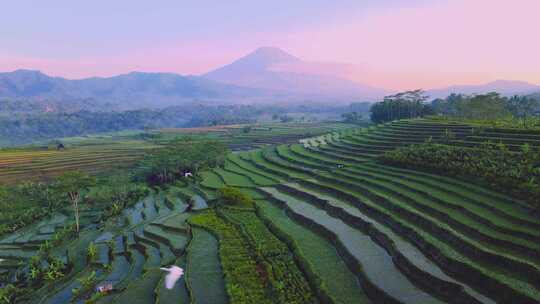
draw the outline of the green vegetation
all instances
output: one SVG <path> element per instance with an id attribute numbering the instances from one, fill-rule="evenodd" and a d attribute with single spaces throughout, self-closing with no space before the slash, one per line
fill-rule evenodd
<path id="1" fill-rule="evenodd" d="M 0 214 L 0 235 L 15 231 L 49 214 L 51 210 L 61 204 L 61 199 L 46 183 L 26 183 L 11 187 L 0 187 L 0 207 L 2 211 Z"/>
<path id="2" fill-rule="evenodd" d="M 214 234 L 219 240 L 219 252 L 221 265 L 224 273 L 227 293 L 232 303 L 272 303 L 268 295 L 265 286 L 268 279 L 268 274 L 260 272 L 261 265 L 250 251 L 249 245 L 238 229 L 218 216 L 213 210 L 194 216 L 189 220 L 190 224 L 207 229 Z"/>
<path id="3" fill-rule="evenodd" d="M 339 303 L 356 303 L 361 299 L 365 299 L 365 295 L 358 283 L 357 279 L 347 266 L 330 242 L 321 236 L 289 218 L 283 211 L 283 210 L 267 201 L 257 203 L 257 210 L 261 217 L 273 232 L 292 249 L 296 259 L 304 270 L 308 279 L 316 290 L 318 295 L 322 302 Z"/>
<path id="4" fill-rule="evenodd" d="M 227 208 L 220 211 L 226 218 L 240 226 L 247 237 L 254 255 L 260 260 L 268 277 L 269 283 L 271 290 L 271 297 L 274 302 L 283 303 L 312 303 L 317 302 L 308 283 L 294 261 L 286 245 L 273 235 L 252 210 L 246 210 Z"/>
<path id="5" fill-rule="evenodd" d="M 387 152 L 382 158 L 383 162 L 413 168 L 421 168 L 440 173 L 466 178 L 472 177 L 484 182 L 496 189 L 503 188 L 520 198 L 527 201 L 535 208 L 540 208 L 540 152 L 536 147 L 532 148 L 527 144 L 523 145 L 521 153 L 514 153 L 508 150 L 504 144 L 496 145 L 481 145 L 476 148 L 467 148 L 428 143 L 418 145 L 414 145 Z"/>
<path id="6" fill-rule="evenodd" d="M 356 111 L 359 107 L 312 105 L 284 106 L 258 105 L 215 105 L 200 103 L 188 103 L 181 106 L 172 106 L 160 109 L 140 109 L 128 110 L 124 108 L 114 109 L 114 105 L 110 103 L 91 102 L 87 100 L 72 100 L 68 102 L 49 100 L 47 104 L 37 101 L 0 99 L 0 146 L 27 144 L 36 141 L 101 133 L 122 132 L 129 130 L 136 132 L 138 137 L 152 137 L 144 131 L 165 128 L 182 128 L 203 127 L 225 125 L 254 124 L 261 120 L 268 120 L 267 116 L 272 117 L 272 122 L 277 120 L 287 124 L 296 121 L 304 123 L 314 120 L 320 121 L 319 116 L 332 116 L 337 117 L 342 113 L 351 109 Z M 251 135 L 256 127 L 244 126 L 238 130 L 247 135 Z M 50 105 L 54 108 L 54 112 L 48 112 Z M 49 103 L 59 103 L 54 106 Z M 294 117 L 299 113 L 300 117 Z"/>
<path id="7" fill-rule="evenodd" d="M 425 95 L 423 90 L 415 90 L 413 91 L 408 91 L 395 94 L 396 95 L 385 96 L 383 101 L 376 103 L 370 108 L 371 116 L 371 120 L 376 123 L 380 123 L 407 118 L 412 119 L 410 118 L 422 117 L 428 115 L 433 114 L 433 109 L 424 103 L 428 97 Z"/>
<path id="8" fill-rule="evenodd" d="M 224 187 L 218 191 L 218 199 L 221 204 L 229 206 L 249 207 L 253 207 L 253 201 L 250 197 L 246 195 L 236 188 L 232 187 Z"/>
<path id="9" fill-rule="evenodd" d="M 0 300 L 24 303 L 68 303 L 72 301 L 103 303 L 493 303 L 537 303 L 540 299 L 540 220 L 531 205 L 538 206 L 538 177 L 540 136 L 535 130 L 511 129 L 436 117 L 397 120 L 356 130 L 343 125 L 291 124 L 246 125 L 208 128 L 178 139 L 179 130 L 167 130 L 141 141 L 152 147 L 137 168 L 101 174 L 69 173 L 61 178 L 3 187 L 0 193 L 4 234 L 0 241 Z M 421 92 L 411 92 L 390 98 L 401 105 L 391 116 L 420 117 Z M 172 290 L 164 289 L 164 273 L 157 268 L 175 263 L 187 272 Z M 227 154 L 226 147 L 247 149 L 256 146 L 262 149 Z M 95 288 L 111 283 L 114 288 L 108 293 L 95 292 Z M 72 214 L 79 208 L 80 232 Z M 16 163 L 17 151 L 9 151 Z M 11 201 L 29 210 L 16 208 Z M 78 198 L 76 207 L 70 198 Z"/>
<path id="10" fill-rule="evenodd" d="M 131 166 L 144 155 L 145 150 L 157 147 L 153 144 L 139 140 L 126 140 L 121 138 L 117 139 L 113 137 L 101 139 L 84 138 L 79 141 L 74 141 L 73 146 L 65 142 L 66 148 L 58 151 L 55 146 L 50 148 L 32 147 L 0 150 L 0 184 L 12 185 L 22 182 L 48 182 L 66 171 L 84 171 L 96 175 L 127 168 Z"/>
<path id="11" fill-rule="evenodd" d="M 180 178 L 184 178 L 186 173 L 197 174 L 201 169 L 215 167 L 223 163 L 227 153 L 227 147 L 218 141 L 191 141 L 187 139 L 171 141 L 165 148 L 157 150 L 146 155 L 144 159 L 139 162 L 138 166 L 136 176 L 150 184 L 155 185 L 160 185 L 166 183 L 170 183 Z"/>
<path id="12" fill-rule="evenodd" d="M 197 304 L 208 303 L 227 303 L 227 294 L 225 290 L 225 285 L 218 252 L 218 243 L 215 237 L 204 229 L 192 227 L 192 238 L 188 250 L 187 265 L 188 271 L 186 278 L 188 288 L 192 302 Z"/>
<path id="13" fill-rule="evenodd" d="M 540 105 L 540 101 L 531 97 L 525 96 L 513 96 L 509 98 L 504 97 L 494 92 L 492 93 L 470 96 L 458 94 L 452 94 L 445 99 L 437 99 L 432 102 L 433 107 L 436 112 L 444 115 L 438 119 L 457 120 L 495 127 L 518 128 L 536 128 L 540 125 L 540 121 L 534 115 Z"/>
<path id="14" fill-rule="evenodd" d="M 67 172 L 60 176 L 57 181 L 57 191 L 61 193 L 66 196 L 72 204 L 75 215 L 76 231 L 79 232 L 80 227 L 79 204 L 81 200 L 81 192 L 86 190 L 95 184 L 95 179 L 87 174 L 79 171 L 74 171 L 70 172 Z"/>

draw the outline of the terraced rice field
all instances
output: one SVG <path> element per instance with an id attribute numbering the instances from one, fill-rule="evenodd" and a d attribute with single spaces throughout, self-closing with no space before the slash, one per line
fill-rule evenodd
<path id="1" fill-rule="evenodd" d="M 167 138 L 172 138 L 181 135 L 190 135 L 203 136 L 224 142 L 233 150 L 247 150 L 264 146 L 285 143 L 295 143 L 300 139 L 325 134 L 331 132 L 352 129 L 350 124 L 318 122 L 316 123 L 268 123 L 252 125 L 234 125 L 218 126 L 202 128 L 170 129 L 158 130 Z M 244 127 L 250 127 L 249 132 L 244 132 Z"/>
<path id="2" fill-rule="evenodd" d="M 295 144 L 272 145 L 261 149 L 229 154 L 224 166 L 202 173 L 203 180 L 198 184 L 183 188 L 171 187 L 165 192 L 154 194 L 124 211 L 121 217 L 102 223 L 88 212 L 81 237 L 59 247 L 53 254 L 71 266 L 71 270 L 54 288 L 40 287 L 26 300 L 31 303 L 68 303 L 74 299 L 72 289 L 80 286 L 79 279 L 96 270 L 97 285 L 112 282 L 115 291 L 98 299 L 97 303 L 442 303 L 540 303 L 540 219 L 520 201 L 506 195 L 465 181 L 418 171 L 383 165 L 377 162 L 377 156 L 396 147 L 429 140 L 468 145 L 480 144 L 476 137 L 490 138 L 490 131 L 480 134 L 464 124 L 441 124 L 427 119 L 395 122 L 365 129 L 343 130 L 304 139 Z M 43 243 L 66 222 L 66 215 L 58 214 L 0 241 L 0 277 L 9 281 L 24 271 L 23 265 Z M 223 207 L 211 209 L 217 190 L 225 186 L 235 186 L 255 200 L 253 208 Z M 171 291 L 163 287 L 163 274 L 155 268 L 173 263 L 187 269 L 187 274 Z M 98 259 L 90 262 L 84 252 L 91 242 L 99 249 Z M 190 197 L 196 202 L 193 210 L 188 212 L 183 202 Z M 517 139 L 533 145 L 535 138 L 530 134 Z"/>
<path id="3" fill-rule="evenodd" d="M 209 193 L 225 185 L 238 187 L 246 192 L 257 191 L 256 214 L 281 241 L 285 242 L 318 298 L 338 303 L 540 303 L 540 219 L 520 201 L 497 192 L 457 179 L 379 164 L 375 158 L 384 152 L 399 146 L 430 140 L 472 146 L 487 140 L 497 143 L 491 133 L 511 135 L 502 130 L 477 133 L 469 126 L 462 124 L 443 124 L 426 120 L 400 121 L 356 131 L 338 132 L 303 140 L 299 144 L 277 145 L 260 150 L 238 153 L 229 157 L 224 168 L 213 170 L 200 185 Z M 535 145 L 535 135 L 513 137 L 511 148 L 518 149 L 521 144 Z M 322 274 L 328 271 L 321 263 L 343 268 L 330 281 Z"/>
<path id="4" fill-rule="evenodd" d="M 95 174 L 107 172 L 115 169 L 128 168 L 143 156 L 144 152 L 150 149 L 159 148 L 169 140 L 179 136 L 190 135 L 200 139 L 213 139 L 226 143 L 231 150 L 244 150 L 252 148 L 281 143 L 293 143 L 303 138 L 335 131 L 350 129 L 351 125 L 336 123 L 278 123 L 251 126 L 251 130 L 248 134 L 243 131 L 244 125 L 233 125 L 198 128 L 166 129 L 152 132 L 159 132 L 164 138 L 160 141 L 148 141 L 122 136 L 104 136 L 67 138 L 61 141 L 69 146 L 66 150 L 58 151 L 53 147 L 33 148 L 29 149 L 0 151 L 0 185 L 10 185 L 22 182 L 48 180 L 70 170 L 80 170 Z"/>
<path id="5" fill-rule="evenodd" d="M 104 145 L 95 144 L 89 145 L 82 145 L 60 151 L 54 150 L 44 150 L 0 151 L 0 185 L 6 185 L 29 181 L 46 180 L 59 175 L 66 171 L 73 170 L 82 170 L 94 174 L 110 171 L 109 170 L 129 167 L 142 157 L 145 151 L 155 147 L 143 141 L 135 142 L 127 141 Z"/>
<path id="6" fill-rule="evenodd" d="M 20 301 L 24 303 L 67 303 L 88 300 L 94 293 L 94 287 L 112 284 L 114 291 L 98 298 L 97 303 L 168 303 L 171 297 L 175 297 L 175 303 L 189 303 L 189 293 L 184 279 L 172 290 L 166 290 L 163 283 L 164 273 L 158 267 L 176 264 L 186 268 L 186 249 L 191 238 L 186 222 L 189 215 L 183 211 L 187 208 L 179 198 L 173 202 L 165 202 L 163 194 L 154 194 L 137 203 L 131 208 L 125 210 L 121 216 L 104 222 L 100 221 L 99 214 L 89 213 L 83 217 L 81 235 L 73 240 L 63 242 L 51 251 L 51 255 L 69 266 L 69 272 L 64 277 L 55 281 L 53 285 L 45 284 L 36 286 L 35 290 L 27 294 Z M 51 217 L 0 240 L 0 255 L 2 259 L 0 266 L 1 281 L 4 285 L 21 277 L 28 277 L 30 269 L 25 266 L 37 252 L 42 244 L 53 239 L 58 230 L 72 222 L 71 217 L 58 213 Z M 76 295 L 73 289 L 81 287 L 80 279 L 87 277 L 93 270 L 96 274 L 95 282 L 87 293 Z M 87 255 L 87 249 L 91 244 L 97 248 L 97 256 L 91 260 Z M 42 261 L 43 268 L 47 263 Z"/>

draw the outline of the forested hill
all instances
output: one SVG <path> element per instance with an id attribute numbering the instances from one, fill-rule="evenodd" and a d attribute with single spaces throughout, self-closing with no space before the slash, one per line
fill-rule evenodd
<path id="1" fill-rule="evenodd" d="M 0 98 L 7 99 L 25 99 L 38 100 L 53 107 L 64 101 L 83 100 L 98 101 L 102 104 L 107 103 L 114 104 L 116 109 L 134 109 L 142 107 L 162 107 L 182 104 L 192 101 L 202 101 L 241 102 L 248 98 L 252 100 L 256 96 L 263 98 L 268 94 L 262 90 L 242 87 L 220 83 L 194 76 L 182 76 L 177 74 L 163 73 L 148 73 L 134 72 L 113 77 L 103 78 L 96 77 L 77 80 L 71 80 L 59 77 L 51 77 L 38 71 L 24 70 L 19 70 L 9 73 L 0 73 Z"/>
<path id="2" fill-rule="evenodd" d="M 208 105 L 197 103 L 191 103 L 181 106 L 176 106 L 159 109 L 142 109 L 126 111 L 94 111 L 80 110 L 64 112 L 46 112 L 41 108 L 35 108 L 36 104 L 27 101 L 17 108 L 17 103 L 3 102 L 0 98 L 0 146 L 20 145 L 42 140 L 125 130 L 138 130 L 158 128 L 179 128 L 251 123 L 261 119 L 286 122 L 292 120 L 295 115 L 301 122 L 309 116 L 316 117 L 338 117 L 342 114 L 353 111 L 367 111 L 366 104 L 362 107 L 357 104 L 345 106 L 301 105 L 291 106 L 239 105 Z"/>
<path id="3" fill-rule="evenodd" d="M 56 112 L 28 115 L 0 116 L 0 145 L 8 145 L 25 144 L 37 140 L 66 137 L 88 134 L 126 130 L 142 130 L 146 128 L 207 126 L 208 125 L 245 123 L 252 122 L 254 117 L 262 110 L 247 106 L 214 106 L 193 105 L 182 107 L 178 106 L 155 110 L 145 109 L 117 112 L 102 112 L 80 111 L 67 113 L 63 112 L 57 113 Z M 280 110 L 275 110 L 278 114 Z"/>

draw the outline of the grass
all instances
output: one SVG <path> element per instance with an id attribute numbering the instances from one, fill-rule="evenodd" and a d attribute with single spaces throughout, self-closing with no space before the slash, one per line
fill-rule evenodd
<path id="1" fill-rule="evenodd" d="M 441 191 L 477 206 L 490 210 L 500 216 L 510 219 L 510 221 L 520 221 L 520 225 L 527 229 L 527 221 L 539 221 L 528 212 L 515 203 L 507 201 L 507 198 L 497 195 L 489 195 L 489 192 L 485 189 L 468 184 L 464 185 L 454 179 L 442 177 L 404 169 L 399 169 L 378 164 L 365 164 L 354 168 L 349 168 L 346 170 L 352 170 L 356 173 L 361 172 L 381 174 L 399 179 L 403 182 L 414 184 L 415 187 L 424 186 Z"/>
<path id="2" fill-rule="evenodd" d="M 398 269 L 394 264 L 391 257 L 367 235 L 360 231 L 331 216 L 324 211 L 296 197 L 281 192 L 273 188 L 265 188 L 265 191 L 275 199 L 286 205 L 288 210 L 301 218 L 316 230 L 329 237 L 329 241 L 335 242 L 342 251 L 342 255 L 349 257 L 349 267 L 353 269 L 363 285 L 365 291 L 371 288 L 378 289 L 393 299 L 399 299 L 405 303 L 443 303 L 437 299 L 414 286 Z M 369 302 L 366 298 L 365 303 Z"/>
<path id="3" fill-rule="evenodd" d="M 387 174 L 382 170 L 372 171 L 350 168 L 346 168 L 342 171 L 346 176 L 354 179 L 360 178 L 367 178 L 374 182 L 380 181 L 389 186 L 396 191 L 403 191 L 412 192 L 422 196 L 422 197 L 429 198 L 432 203 L 435 202 L 443 205 L 445 212 L 456 214 L 457 217 L 462 217 L 468 214 L 475 219 L 469 220 L 472 225 L 486 225 L 494 229 L 504 231 L 516 237 L 520 237 L 518 232 L 528 236 L 527 238 L 534 238 L 540 231 L 528 228 L 512 222 L 498 213 L 494 213 L 490 208 L 486 208 L 482 203 L 473 202 L 465 197 L 456 195 L 452 192 L 446 192 L 441 188 L 414 182 L 414 179 L 408 176 L 404 178 L 396 176 L 392 174 Z M 437 206 L 430 203 L 430 206 L 436 207 Z M 416 200 L 422 202 L 423 198 Z"/>
<path id="4" fill-rule="evenodd" d="M 494 246 L 502 246 L 504 251 L 513 252 L 514 255 L 519 256 L 525 251 L 538 250 L 539 247 L 525 239 L 521 239 L 509 229 L 500 225 L 501 223 L 496 218 L 488 220 L 481 217 L 474 217 L 459 210 L 460 206 L 451 204 L 444 200 L 435 197 L 426 193 L 419 193 L 399 185 L 373 178 L 363 178 L 347 174 L 335 173 L 332 175 L 362 184 L 368 189 L 373 189 L 385 194 L 410 206 L 417 211 L 429 214 L 438 220 L 446 223 L 453 228 L 466 234 L 470 234 L 472 238 L 478 238 L 480 242 L 485 242 Z M 527 260 L 529 256 L 526 255 L 521 257 Z M 479 218 L 485 222 L 478 221 Z M 532 256 L 536 253 L 530 253 Z M 485 224 L 489 221 L 489 225 Z"/>
<path id="5" fill-rule="evenodd" d="M 508 269 L 499 266 L 491 265 L 486 265 L 480 260 L 473 260 L 460 253 L 443 241 L 439 240 L 437 236 L 420 229 L 401 219 L 399 213 L 390 212 L 379 209 L 378 204 L 369 200 L 369 199 L 356 192 L 352 192 L 342 185 L 333 183 L 329 184 L 321 183 L 315 183 L 315 187 L 323 187 L 350 198 L 352 204 L 359 204 L 359 207 L 365 208 L 368 207 L 378 211 L 387 220 L 391 219 L 393 224 L 402 227 L 395 232 L 408 231 L 414 232 L 415 237 L 413 239 L 411 234 L 407 235 L 409 241 L 415 242 L 422 239 L 422 244 L 430 244 L 437 254 L 440 254 L 454 263 L 461 263 L 472 269 L 478 271 L 485 278 L 494 278 L 500 286 L 505 286 L 516 290 L 520 294 L 525 295 L 531 298 L 538 299 L 540 294 L 536 288 L 528 282 L 517 279 L 508 274 Z M 441 268 L 446 269 L 447 265 L 442 263 L 438 260 L 438 264 Z M 484 288 L 490 288 L 492 293 L 495 289 L 495 285 L 491 285 Z M 430 255 L 435 253 L 431 251 Z"/>
<path id="6" fill-rule="evenodd" d="M 219 168 L 214 170 L 214 172 L 220 176 L 226 185 L 232 186 L 235 187 L 252 187 L 256 185 L 247 177 L 243 175 L 238 174 L 231 171 L 224 170 L 224 169 Z"/>
<path id="7" fill-rule="evenodd" d="M 227 294 L 225 290 L 225 282 L 223 276 L 222 269 L 219 261 L 218 242 L 216 238 L 204 229 L 192 227 L 192 239 L 187 251 L 187 267 L 186 282 L 190 297 L 192 303 L 201 304 L 228 303 Z"/>
<path id="8" fill-rule="evenodd" d="M 260 265 L 251 252 L 248 244 L 238 229 L 218 216 L 213 210 L 208 210 L 190 218 L 189 223 L 193 225 L 207 229 L 217 237 L 219 242 L 219 255 L 221 264 L 225 278 L 225 285 L 230 301 L 234 303 L 271 303 L 266 291 L 265 286 L 267 278 L 264 274 L 260 272 Z"/>
<path id="9" fill-rule="evenodd" d="M 533 290 L 535 289 L 530 289 L 530 287 L 523 287 L 527 285 L 527 283 L 524 284 L 526 285 L 521 285 L 523 284 L 510 278 L 509 281 L 511 281 L 511 285 L 515 286 L 519 289 L 528 292 L 531 290 Z M 491 270 L 487 270 L 491 267 L 487 267 L 489 268 L 484 268 L 484 270 L 486 270 L 491 273 Z M 335 188 L 335 185 L 333 184 L 329 186 Z M 533 292 L 532 294 L 534 294 L 534 291 Z M 505 279 L 502 280 L 505 281 Z M 505 276 L 504 274 L 503 276 Z M 500 279 L 500 276 L 499 277 Z"/>
<path id="10" fill-rule="evenodd" d="M 457 281 L 446 274 L 432 261 L 427 258 L 419 249 L 399 235 L 383 224 L 365 215 L 360 208 L 346 201 L 334 196 L 326 194 L 315 188 L 310 188 L 297 184 L 287 184 L 286 188 L 290 191 L 302 194 L 304 198 L 314 204 L 323 205 L 325 210 L 331 214 L 349 223 L 354 223 L 360 226 L 365 225 L 371 236 L 377 239 L 387 238 L 390 242 L 384 242 L 386 250 L 392 253 L 394 259 L 403 260 L 405 257 L 411 265 L 421 272 L 426 273 L 421 277 L 425 280 L 428 280 L 427 284 L 432 285 L 437 281 L 441 284 L 462 284 Z M 466 293 L 482 300 L 480 302 L 492 303 L 466 285 L 464 286 Z M 401 255 L 401 259 L 394 256 L 397 254 Z M 456 297 L 458 294 L 454 293 L 452 296 Z M 395 250 L 388 248 L 393 246 Z M 449 291 L 451 289 L 445 288 Z"/>
<path id="11" fill-rule="evenodd" d="M 253 173 L 266 178 L 274 182 L 280 181 L 281 177 L 273 174 L 267 171 L 262 170 L 258 168 L 248 161 L 247 161 L 240 156 L 249 157 L 246 153 L 232 153 L 227 157 L 228 161 L 236 165 L 246 173 Z"/>
<path id="12" fill-rule="evenodd" d="M 342 186 L 347 186 L 355 192 L 359 194 L 367 197 L 375 202 L 377 208 L 383 208 L 418 225 L 424 226 L 424 229 L 428 229 L 433 233 L 437 233 L 438 229 L 441 229 L 448 233 L 447 237 L 451 236 L 454 246 L 462 248 L 469 247 L 475 248 L 476 255 L 480 252 L 486 256 L 500 256 L 509 265 L 516 267 L 522 266 L 531 271 L 536 272 L 538 266 L 533 262 L 516 257 L 509 253 L 507 248 L 497 247 L 475 239 L 472 234 L 460 232 L 446 223 L 439 220 L 433 215 L 421 209 L 417 209 L 409 204 L 403 202 L 411 203 L 411 200 L 404 199 L 404 196 L 399 197 L 392 193 L 385 192 L 383 189 L 362 183 L 344 179 L 338 176 L 334 176 L 325 175 L 323 180 L 338 183 Z M 456 242 L 461 244 L 456 246 Z M 438 227 L 434 230 L 432 227 Z"/>
<path id="13" fill-rule="evenodd" d="M 319 293 L 319 297 L 326 298 L 335 303 L 357 303 L 366 298 L 358 282 L 356 277 L 349 269 L 337 252 L 333 245 L 324 238 L 290 219 L 280 208 L 267 201 L 258 201 L 257 206 L 261 217 L 266 221 L 273 231 L 277 233 L 292 249 L 307 273 L 309 273 L 308 277 L 313 285 L 316 286 Z"/>
<path id="14" fill-rule="evenodd" d="M 206 171 L 201 174 L 201 176 L 203 180 L 201 183 L 202 186 L 212 189 L 219 189 L 223 187 L 224 187 L 224 183 L 220 176 L 216 173 L 213 171 Z"/>
<path id="15" fill-rule="evenodd" d="M 229 160 L 227 160 L 224 166 L 225 170 L 235 174 L 242 175 L 248 178 L 252 183 L 248 186 L 266 186 L 275 184 L 276 182 L 275 180 L 255 172 L 251 171 L 247 171 L 233 162 Z"/>
<path id="16" fill-rule="evenodd" d="M 128 167 L 141 158 L 145 150 L 156 147 L 143 141 L 133 142 L 125 142 L 119 141 L 112 143 L 108 143 L 85 146 L 76 146 L 68 148 L 64 151 L 48 150 L 41 150 L 29 149 L 15 152 L 11 151 L 0 151 L 0 184 L 14 184 L 20 181 L 38 180 L 49 179 L 58 175 L 67 170 L 83 170 L 95 174 L 110 171 L 115 169 Z"/>
<path id="17" fill-rule="evenodd" d="M 395 147 L 428 139 L 441 140 L 446 129 L 451 129 L 460 143 L 473 146 L 488 138 L 515 144 L 527 141 L 534 143 L 540 136 L 493 129 L 479 133 L 466 124 L 445 124 L 431 120 L 408 120 L 352 131 L 344 126 L 333 125 L 333 133 L 323 134 L 330 126 L 287 125 L 281 124 L 252 127 L 251 133 L 244 133 L 242 127 L 231 127 L 213 134 L 198 134 L 227 142 L 232 147 L 265 147 L 259 150 L 229 154 L 223 167 L 202 173 L 202 183 L 171 187 L 157 196 L 145 199 L 120 215 L 129 220 L 115 219 L 97 227 L 90 224 L 97 216 L 86 212 L 84 229 L 79 239 L 63 243 L 53 250 L 54 255 L 61 258 L 67 254 L 73 269 L 50 290 L 40 286 L 27 297 L 68 301 L 77 279 L 102 266 L 89 264 L 86 257 L 88 244 L 104 233 L 111 232 L 116 243 L 125 245 L 101 244 L 107 256 L 112 257 L 112 273 L 101 272 L 98 279 L 115 281 L 122 290 L 103 298 L 98 303 L 167 303 L 173 300 L 178 303 L 265 303 L 270 301 L 285 303 L 373 303 L 397 300 L 403 303 L 449 302 L 454 303 L 532 303 L 540 301 L 540 219 L 521 202 L 501 193 L 459 179 L 378 164 L 375 157 Z M 115 163 L 127 163 L 150 146 L 136 147 L 136 141 L 126 141 L 121 144 L 99 138 L 74 140 L 66 151 L 24 150 L 0 151 L 0 180 L 23 178 L 32 170 L 45 178 L 66 169 L 79 167 L 98 173 Z M 16 258 L 0 263 L 0 274 L 5 277 L 14 274 L 16 261 L 29 259 L 62 221 L 46 218 L 0 241 L 0 255 L 11 255 Z M 226 208 L 183 213 L 185 200 L 198 195 L 208 200 L 215 198 L 216 190 L 226 185 L 234 186 L 257 201 L 255 210 Z M 163 274 L 155 268 L 171 262 L 186 267 L 185 285 L 179 284 L 171 291 L 163 289 Z M 195 209 L 206 209 L 206 204 L 199 200 Z M 308 146 L 296 144 L 301 137 Z M 278 142 L 287 144 L 266 147 Z"/>

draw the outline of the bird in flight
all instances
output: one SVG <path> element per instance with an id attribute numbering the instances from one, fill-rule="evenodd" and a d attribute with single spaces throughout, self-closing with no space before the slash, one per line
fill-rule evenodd
<path id="1" fill-rule="evenodd" d="M 165 285 L 167 289 L 172 289 L 178 280 L 183 276 L 184 270 L 181 268 L 177 266 L 173 265 L 168 268 L 159 268 L 163 271 L 168 272 L 168 274 L 165 279 Z"/>

